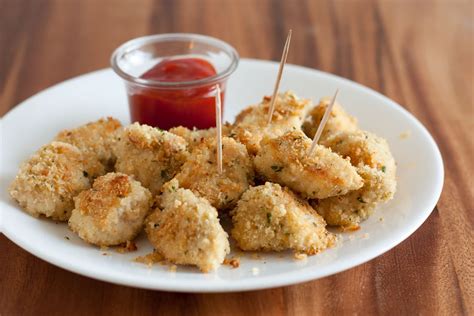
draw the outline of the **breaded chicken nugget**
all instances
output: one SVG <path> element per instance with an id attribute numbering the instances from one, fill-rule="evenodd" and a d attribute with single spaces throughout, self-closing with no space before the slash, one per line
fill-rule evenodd
<path id="1" fill-rule="evenodd" d="M 117 245 L 134 239 L 142 229 L 145 218 L 152 204 L 152 196 L 148 189 L 142 187 L 138 181 L 133 180 L 130 176 L 119 173 L 109 173 L 96 179 L 91 189 L 82 192 L 74 199 L 75 203 L 75 207 L 69 220 L 69 226 L 79 237 L 87 242 L 100 246 L 108 246 Z"/>
<path id="2" fill-rule="evenodd" d="M 105 172 L 113 170 L 113 168 L 115 161 L 115 156 L 112 149 L 116 133 L 121 126 L 121 122 L 109 116 L 107 119 L 100 119 L 97 121 L 88 123 L 77 128 L 69 130 L 63 130 L 56 136 L 55 140 L 71 144 L 76 146 L 85 154 L 85 158 L 93 171 L 92 177 L 96 177 L 105 174 Z M 103 166 L 94 166 L 98 160 Z"/>
<path id="3" fill-rule="evenodd" d="M 333 245 L 335 237 L 325 229 L 326 224 L 323 218 L 317 214 L 305 200 L 299 198 L 287 188 L 283 188 L 277 184 L 268 182 L 263 185 L 250 188 L 243 195 L 237 206 L 231 213 L 234 226 L 231 233 L 240 248 L 247 251 L 261 250 L 266 251 L 279 251 L 290 249 L 311 255 L 319 252 Z"/>
<path id="4" fill-rule="evenodd" d="M 310 100 L 299 99 L 293 92 L 289 91 L 278 95 L 275 104 L 275 110 L 273 116 L 272 124 L 267 124 L 268 115 L 271 97 L 264 97 L 260 104 L 248 107 L 241 112 L 237 117 L 230 136 L 236 139 L 246 145 L 248 152 L 253 155 L 257 153 L 260 146 L 261 139 L 266 135 L 270 137 L 277 137 L 282 135 L 288 131 L 301 129 L 303 120 L 310 108 L 311 104 Z"/>
<path id="5" fill-rule="evenodd" d="M 182 138 L 166 131 L 162 131 L 146 125 L 142 125 L 136 123 L 124 128 L 119 135 L 114 148 L 114 152 L 117 158 L 115 167 L 116 171 L 132 175 L 154 194 L 158 193 L 164 183 L 173 178 L 187 158 L 186 141 Z"/>
<path id="6" fill-rule="evenodd" d="M 57 220 L 65 221 L 69 218 L 74 205 L 73 198 L 82 191 L 89 188 L 90 184 L 84 164 L 82 152 L 76 147 L 70 144 L 59 142 L 53 142 L 50 144 L 46 145 L 41 148 L 27 161 L 22 164 L 16 177 L 10 186 L 9 191 L 12 198 L 18 202 L 22 208 L 35 217 L 42 215 Z"/>
<path id="7" fill-rule="evenodd" d="M 329 136 L 340 131 L 355 131 L 358 129 L 357 124 L 357 119 L 346 112 L 341 105 L 336 102 L 333 107 L 328 120 L 324 128 L 320 138 L 320 142 L 324 141 Z M 303 124 L 303 130 L 309 138 L 313 139 L 319 125 L 325 112 L 331 101 L 331 98 L 322 98 L 319 104 L 312 109 L 306 118 Z"/>
<path id="8" fill-rule="evenodd" d="M 326 198 L 332 196 L 344 194 L 353 190 L 359 189 L 363 183 L 355 168 L 346 160 L 326 147 L 318 145 L 310 157 L 308 153 L 312 143 L 310 139 L 304 135 L 303 131 L 293 131 L 276 138 L 265 137 L 260 144 L 261 148 L 254 160 L 256 171 L 270 181 L 284 185 L 307 198 Z"/>
<path id="9" fill-rule="evenodd" d="M 332 226 L 340 226 L 349 229 L 356 229 L 359 225 L 359 223 L 369 217 L 378 203 L 392 199 L 396 189 L 396 182 L 394 177 L 390 177 L 382 171 L 363 165 L 358 168 L 358 172 L 362 177 L 364 181 L 364 185 L 361 189 L 353 191 L 341 196 L 337 196 L 319 200 L 312 201 L 311 205 L 316 209 L 319 214 L 323 216 L 327 223 Z"/>
<path id="10" fill-rule="evenodd" d="M 204 273 L 218 268 L 223 262 L 225 257 L 230 251 L 227 233 L 223 229 L 219 221 L 216 210 L 206 199 L 198 197 L 190 190 L 179 188 L 178 180 L 174 179 L 163 186 L 163 194 L 161 200 L 161 209 L 157 209 L 147 218 L 145 228 L 148 238 L 157 251 L 167 260 L 176 264 L 197 265 Z"/>
<path id="11" fill-rule="evenodd" d="M 207 139 L 214 138 L 216 135 L 216 128 L 202 129 L 195 129 L 191 130 L 187 128 L 182 126 L 178 126 L 170 129 L 169 132 L 179 136 L 185 139 L 188 143 L 188 149 L 190 152 L 198 145 Z M 227 136 L 230 134 L 232 126 L 230 123 L 227 122 L 222 125 L 222 137 Z"/>
<path id="12" fill-rule="evenodd" d="M 345 132 L 338 132 L 331 135 L 320 144 L 330 148 L 335 152 L 344 157 L 349 157 L 353 166 L 366 165 L 383 171 L 388 175 L 395 176 L 396 167 L 394 159 L 390 151 L 388 144 L 386 140 L 372 133 L 366 131 L 358 130 L 357 131 Z"/>
<path id="13" fill-rule="evenodd" d="M 207 199 L 212 205 L 218 209 L 225 209 L 233 207 L 244 191 L 246 191 L 253 180 L 254 173 L 251 159 L 248 154 L 245 146 L 231 138 L 223 137 L 222 143 L 223 145 L 223 170 L 222 175 L 218 173 L 216 153 L 216 138 L 210 138 L 205 140 L 194 149 L 189 158 L 182 167 L 180 172 L 175 177 L 183 188 L 189 189 L 198 195 Z"/>
<path id="14" fill-rule="evenodd" d="M 358 172 L 364 180 L 364 185 L 361 189 L 354 191 L 342 196 L 334 197 L 313 202 L 312 204 L 321 215 L 325 218 L 329 225 L 346 227 L 352 229 L 358 227 L 359 223 L 370 215 L 373 211 L 377 204 L 388 201 L 393 198 L 396 190 L 396 165 L 386 140 L 371 133 L 359 130 L 354 132 L 338 132 L 328 137 L 323 143 L 344 157 L 349 157 L 353 165 L 358 167 Z"/>

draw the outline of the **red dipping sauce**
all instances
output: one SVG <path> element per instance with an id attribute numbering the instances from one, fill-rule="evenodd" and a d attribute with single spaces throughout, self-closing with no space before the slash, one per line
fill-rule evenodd
<path id="1" fill-rule="evenodd" d="M 180 125 L 190 128 L 195 127 L 201 129 L 215 127 L 215 84 L 209 85 L 204 84 L 195 87 L 177 88 L 173 86 L 169 88 L 163 87 L 158 88 L 141 86 L 130 88 L 128 92 L 131 116 L 132 121 L 165 129 Z M 186 58 L 164 59 L 139 77 L 143 79 L 164 82 L 174 83 L 194 81 L 215 76 L 216 71 L 213 65 L 204 59 L 192 57 Z M 221 93 L 221 100 L 224 100 L 224 92 Z M 221 85 L 221 91 L 225 88 Z"/>

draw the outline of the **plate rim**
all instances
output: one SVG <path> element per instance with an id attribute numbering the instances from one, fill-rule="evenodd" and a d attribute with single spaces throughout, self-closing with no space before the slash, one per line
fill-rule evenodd
<path id="1" fill-rule="evenodd" d="M 163 283 L 145 284 L 135 284 L 131 278 L 118 278 L 113 274 L 104 274 L 103 270 L 99 273 L 81 268 L 81 265 L 70 263 L 61 256 L 53 256 L 46 252 L 39 250 L 25 242 L 6 227 L 2 226 L 4 215 L 3 208 L 8 205 L 0 199 L 0 232 L 14 243 L 33 255 L 57 267 L 94 279 L 120 285 L 153 290 L 194 293 L 207 293 L 247 291 L 265 289 L 297 284 L 318 279 L 345 271 L 372 260 L 397 246 L 409 237 L 423 224 L 433 211 L 441 195 L 445 176 L 443 159 L 437 143 L 424 125 L 412 114 L 401 105 L 373 89 L 346 78 L 312 68 L 287 63 L 287 68 L 295 68 L 296 70 L 310 72 L 352 85 L 361 90 L 379 99 L 385 104 L 401 112 L 405 118 L 411 121 L 422 134 L 423 138 L 429 142 L 429 146 L 435 154 L 434 160 L 438 171 L 435 175 L 434 191 L 426 204 L 430 208 L 404 229 L 402 234 L 390 236 L 383 245 L 376 244 L 364 249 L 367 254 L 362 257 L 358 257 L 349 263 L 337 265 L 337 261 L 330 270 L 322 273 L 318 270 L 301 272 L 296 270 L 279 274 L 277 277 L 271 275 L 254 279 L 246 279 L 243 284 L 238 280 L 229 281 L 224 284 L 197 282 L 191 285 L 192 281 L 180 282 L 176 280 L 159 280 Z M 22 101 L 0 118 L 0 135 L 3 135 L 3 123 L 10 117 L 15 114 L 18 109 L 35 97 L 48 91 L 62 86 L 76 80 L 82 80 L 86 77 L 112 71 L 111 68 L 104 68 L 67 79 L 38 92 Z M 241 63 L 269 64 L 273 66 L 278 66 L 277 62 L 266 60 L 246 58 L 242 58 Z"/>

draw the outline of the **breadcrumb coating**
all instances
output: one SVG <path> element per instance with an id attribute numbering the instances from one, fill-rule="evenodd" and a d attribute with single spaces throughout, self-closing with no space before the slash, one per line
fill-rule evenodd
<path id="1" fill-rule="evenodd" d="M 158 194 L 163 184 L 173 178 L 187 158 L 188 154 L 186 148 L 187 144 L 185 140 L 179 136 L 145 125 L 136 123 L 124 128 L 118 136 L 114 149 L 117 160 L 115 165 L 116 171 L 132 175 L 154 194 Z"/>
<path id="2" fill-rule="evenodd" d="M 92 172 L 91 176 L 96 177 L 104 174 L 108 171 L 112 171 L 115 161 L 115 156 L 113 153 L 113 146 L 115 139 L 116 132 L 121 128 L 121 123 L 117 120 L 111 117 L 104 119 L 102 118 L 94 122 L 91 122 L 71 130 L 63 130 L 56 136 L 55 140 L 71 144 L 79 148 L 85 155 L 85 159 L 89 159 L 88 163 L 91 167 Z M 98 160 L 102 165 L 96 166 Z"/>
<path id="3" fill-rule="evenodd" d="M 223 171 L 220 175 L 217 167 L 216 142 L 216 138 L 211 138 L 204 141 L 194 149 L 189 158 L 182 167 L 180 172 L 175 177 L 179 182 L 182 188 L 189 189 L 198 195 L 206 199 L 216 208 L 220 210 L 227 209 L 234 206 L 244 191 L 246 191 L 253 180 L 254 174 L 252 161 L 248 154 L 245 146 L 231 138 L 223 137 L 222 141 L 223 147 Z"/>
<path id="4" fill-rule="evenodd" d="M 69 220 L 69 226 L 79 237 L 87 242 L 100 246 L 113 246 L 133 240 L 143 227 L 143 223 L 152 203 L 152 196 L 149 190 L 143 187 L 138 181 L 134 180 L 128 175 L 120 173 L 109 173 L 96 179 L 91 189 L 81 192 L 75 199 L 75 207 Z"/>
<path id="5" fill-rule="evenodd" d="M 396 170 L 395 161 L 390 151 L 390 149 L 386 140 L 372 133 L 366 131 L 358 130 L 357 131 L 345 132 L 336 132 L 320 143 L 323 145 L 330 148 L 335 152 L 344 157 L 349 157 L 353 166 L 366 165 L 379 170 L 384 169 L 386 173 L 394 176 Z"/>
<path id="6" fill-rule="evenodd" d="M 231 213 L 234 226 L 231 233 L 240 248 L 245 251 L 254 251 L 258 250 L 269 251 L 281 251 L 290 249 L 312 255 L 321 251 L 333 245 L 335 241 L 334 235 L 327 231 L 324 219 L 314 211 L 307 201 L 297 197 L 293 192 L 286 188 L 283 188 L 278 184 L 268 182 L 260 186 L 252 187 L 244 193 L 236 208 Z"/>
<path id="7" fill-rule="evenodd" d="M 285 132 L 293 130 L 300 130 L 304 119 L 311 106 L 311 101 L 304 99 L 299 99 L 292 91 L 288 91 L 278 95 L 275 104 L 275 109 L 271 124 L 267 124 L 270 101 L 271 97 L 264 97 L 260 104 L 248 107 L 242 111 L 236 118 L 230 137 L 235 138 L 246 146 L 249 153 L 255 155 L 258 151 L 260 147 L 260 142 L 265 135 L 273 138 L 283 135 Z"/>
<path id="8" fill-rule="evenodd" d="M 396 182 L 394 177 L 387 176 L 385 172 L 363 165 L 357 168 L 359 175 L 364 179 L 364 185 L 361 189 L 349 192 L 348 194 L 312 201 L 311 205 L 316 209 L 319 214 L 323 216 L 327 223 L 332 226 L 340 226 L 349 229 L 354 229 L 358 227 L 360 222 L 368 218 L 379 203 L 392 199 L 396 189 Z"/>
<path id="9" fill-rule="evenodd" d="M 69 219 L 71 212 L 74 207 L 73 198 L 82 191 L 90 188 L 90 181 L 85 166 L 82 152 L 75 146 L 61 142 L 53 142 L 42 147 L 27 161 L 22 164 L 17 175 L 9 188 L 9 192 L 12 198 L 17 201 L 24 210 L 35 217 L 42 215 L 57 220 L 65 221 Z"/>
<path id="10" fill-rule="evenodd" d="M 341 196 L 325 199 L 311 203 L 324 218 L 325 218 L 329 225 L 340 226 L 350 228 L 358 227 L 359 223 L 370 215 L 378 204 L 392 199 L 396 191 L 396 165 L 386 140 L 371 133 L 359 130 L 350 132 L 338 132 L 331 135 L 323 143 L 344 157 L 350 158 L 352 164 L 358 167 L 358 172 L 364 181 L 364 186 L 360 189 Z"/>
<path id="11" fill-rule="evenodd" d="M 148 238 L 157 251 L 166 259 L 174 264 L 195 265 L 203 272 L 208 272 L 217 268 L 224 262 L 225 257 L 230 251 L 227 233 L 223 229 L 219 221 L 216 210 L 206 199 L 196 196 L 191 190 L 180 188 L 178 180 L 174 179 L 164 185 L 161 203 L 161 209 L 157 209 L 147 218 L 145 228 Z"/>
<path id="12" fill-rule="evenodd" d="M 291 131 L 279 137 L 275 138 L 264 137 L 261 143 L 261 148 L 254 160 L 256 171 L 270 181 L 287 186 L 296 192 L 307 198 L 317 198 L 321 199 L 337 195 L 341 195 L 353 190 L 359 189 L 363 183 L 355 168 L 346 160 L 326 147 L 318 145 L 310 157 L 308 153 L 312 143 L 310 139 L 304 135 L 302 131 Z"/>
<path id="13" fill-rule="evenodd" d="M 188 150 L 191 152 L 195 147 L 203 142 L 207 139 L 216 137 L 216 128 L 202 129 L 194 129 L 192 130 L 182 126 L 178 126 L 170 129 L 169 132 L 179 136 L 186 140 L 188 144 Z M 227 122 L 222 125 L 222 136 L 224 137 L 229 136 L 232 126 L 230 123 Z"/>
<path id="14" fill-rule="evenodd" d="M 334 133 L 342 131 L 356 131 L 358 128 L 357 123 L 357 119 L 346 112 L 340 104 L 336 102 L 333 107 L 328 120 L 324 128 L 320 138 L 320 143 Z M 319 125 L 325 112 L 331 101 L 332 98 L 326 97 L 321 99 L 318 105 L 311 109 L 303 124 L 303 130 L 309 138 L 313 139 Z"/>

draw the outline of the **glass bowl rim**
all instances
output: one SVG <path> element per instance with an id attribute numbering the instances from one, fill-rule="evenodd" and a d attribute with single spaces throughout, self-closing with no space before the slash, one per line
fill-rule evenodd
<path id="1" fill-rule="evenodd" d="M 124 43 L 117 48 L 113 53 L 110 60 L 112 68 L 116 74 L 126 81 L 142 86 L 157 88 L 176 89 L 194 87 L 216 84 L 227 78 L 234 72 L 238 65 L 239 61 L 239 56 L 234 47 L 223 41 L 213 37 L 199 34 L 187 33 L 166 33 L 146 36 L 135 38 Z M 217 47 L 227 53 L 232 60 L 227 68 L 213 76 L 197 80 L 177 82 L 166 82 L 155 80 L 144 79 L 131 75 L 120 68 L 118 64 L 118 58 L 129 52 L 147 44 L 153 43 L 174 41 L 181 42 L 189 41 L 191 40 L 198 41 Z"/>

